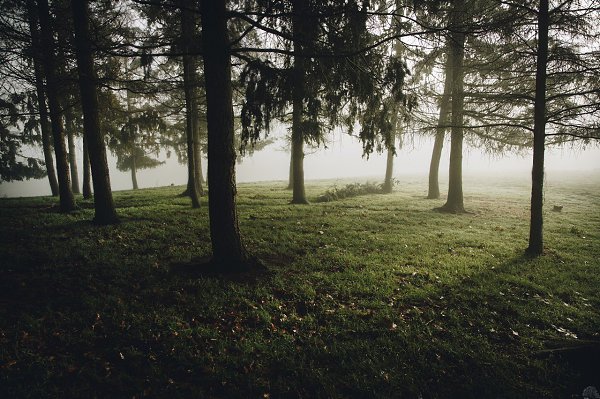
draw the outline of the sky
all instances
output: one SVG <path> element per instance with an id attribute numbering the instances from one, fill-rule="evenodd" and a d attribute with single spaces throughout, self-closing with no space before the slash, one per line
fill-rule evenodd
<path id="1" fill-rule="evenodd" d="M 337 133 L 330 140 L 326 148 L 306 148 L 305 167 L 305 181 L 317 179 L 346 179 L 355 178 L 359 180 L 382 181 L 385 172 L 386 154 L 372 154 L 368 160 L 362 156 L 362 146 L 355 137 Z M 264 149 L 244 158 L 236 167 L 237 182 L 251 182 L 281 180 L 287 181 L 289 170 L 289 152 L 283 140 L 279 140 Z M 487 175 L 491 177 L 507 174 L 517 177 L 528 178 L 531 170 L 531 152 L 517 155 L 509 154 L 501 157 L 489 155 L 478 149 L 465 146 L 463 161 L 463 173 L 465 177 Z M 600 173 L 600 146 L 584 149 L 550 148 L 546 150 L 546 171 L 548 175 L 561 171 L 596 171 Z M 422 175 L 425 189 L 433 141 L 428 137 L 416 137 L 413 142 L 406 144 L 399 150 L 394 163 L 394 177 L 401 181 L 403 176 L 417 176 Z M 174 185 L 184 185 L 187 181 L 187 170 L 186 165 L 179 164 L 175 156 L 168 157 L 163 153 L 159 156 L 166 163 L 154 169 L 138 171 L 138 181 L 140 188 Z M 0 197 L 20 197 L 50 195 L 49 183 L 46 179 L 0 183 Z M 127 190 L 132 188 L 130 173 L 116 170 L 116 157 L 109 156 L 112 190 Z M 440 169 L 440 180 L 447 179 L 449 148 L 449 142 L 445 142 Z M 79 172 L 82 173 L 81 141 L 79 144 Z M 203 158 L 203 168 L 206 173 L 207 160 Z M 41 149 L 38 155 L 42 159 Z"/>

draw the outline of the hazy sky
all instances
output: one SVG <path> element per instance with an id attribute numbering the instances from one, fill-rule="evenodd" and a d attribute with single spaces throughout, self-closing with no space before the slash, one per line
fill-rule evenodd
<path id="1" fill-rule="evenodd" d="M 305 180 L 325 178 L 368 178 L 374 181 L 382 180 L 385 172 L 385 154 L 372 154 L 369 160 L 362 157 L 362 147 L 356 138 L 342 134 L 336 134 L 326 148 L 313 149 L 307 148 L 305 160 Z M 246 157 L 237 166 L 237 181 L 244 182 L 275 180 L 287 180 L 289 168 L 289 153 L 283 141 L 278 141 L 262 150 Z M 503 157 L 491 157 L 480 150 L 465 147 L 463 166 L 464 175 L 488 174 L 492 175 L 508 173 L 528 177 L 531 167 L 531 154 L 515 155 L 507 155 Z M 550 175 L 553 171 L 600 170 L 600 148 L 594 147 L 586 150 L 548 149 L 546 153 L 546 170 Z M 432 139 L 428 138 L 416 138 L 414 143 L 408 144 L 398 151 L 394 167 L 394 176 L 401 181 L 403 175 L 427 175 L 432 147 Z M 156 168 L 138 172 L 138 180 L 140 188 L 169 185 L 184 185 L 187 181 L 187 167 L 178 163 L 176 157 L 166 158 L 165 154 L 160 154 L 166 163 Z M 0 183 L 0 197 L 10 197 L 49 195 L 50 191 L 47 179 Z M 132 187 L 130 172 L 119 172 L 115 167 L 116 159 L 111 156 L 109 160 L 113 190 L 126 190 Z M 445 180 L 447 175 L 449 147 L 448 141 L 444 147 L 440 169 L 440 178 Z M 81 142 L 79 142 L 79 162 L 81 166 Z M 206 159 L 203 159 L 203 167 L 206 171 Z"/>

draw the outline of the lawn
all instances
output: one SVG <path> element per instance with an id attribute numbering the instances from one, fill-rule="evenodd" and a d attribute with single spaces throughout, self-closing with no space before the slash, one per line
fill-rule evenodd
<path id="1" fill-rule="evenodd" d="M 115 397 L 316 398 L 320 397 L 469 398 L 579 398 L 585 386 L 600 384 L 600 326 L 600 174 L 547 180 L 545 196 L 545 255 L 535 260 L 524 256 L 528 234 L 529 182 L 505 179 L 466 179 L 465 204 L 470 214 L 456 215 L 433 212 L 444 200 L 426 200 L 424 180 L 404 178 L 393 194 L 373 194 L 308 205 L 290 205 L 284 182 L 240 184 L 238 205 L 241 230 L 248 248 L 264 262 L 266 269 L 243 275 L 206 275 L 175 272 L 172 267 L 211 253 L 206 198 L 199 210 L 191 209 L 188 199 L 176 197 L 183 187 L 171 187 L 114 193 L 122 224 L 103 228 L 91 224 L 93 203 L 79 199 L 80 210 L 68 215 L 57 213 L 56 198 L 0 199 L 0 397 Z M 313 201 L 328 190 L 351 182 L 307 182 L 308 198 Z M 562 212 L 552 212 L 553 205 L 563 206 Z"/>

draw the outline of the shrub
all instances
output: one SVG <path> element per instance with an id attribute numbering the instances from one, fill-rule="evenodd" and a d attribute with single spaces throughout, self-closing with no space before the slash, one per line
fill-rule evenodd
<path id="1" fill-rule="evenodd" d="M 383 185 L 374 183 L 367 182 L 365 183 L 356 183 L 348 184 L 341 188 L 335 186 L 324 193 L 317 197 L 316 202 L 329 202 L 362 195 L 375 194 L 379 194 L 383 193 Z"/>

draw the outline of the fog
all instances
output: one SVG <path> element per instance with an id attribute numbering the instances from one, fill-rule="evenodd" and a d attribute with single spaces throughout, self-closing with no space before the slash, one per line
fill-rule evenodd
<path id="1" fill-rule="evenodd" d="M 308 181 L 316 179 L 348 179 L 367 180 L 375 182 L 383 181 L 385 170 L 386 155 L 374 153 L 368 159 L 362 156 L 362 146 L 356 138 L 342 134 L 337 134 L 331 138 L 326 148 L 305 148 L 305 179 Z M 243 157 L 237 165 L 237 182 L 274 181 L 287 181 L 289 170 L 289 151 L 284 140 L 278 140 L 262 150 Z M 529 178 L 531 166 L 531 151 L 520 154 L 507 154 L 502 156 L 490 155 L 479 149 L 465 146 L 463 161 L 463 173 L 465 177 L 487 175 L 494 177 L 509 175 L 520 178 Z M 431 137 L 418 137 L 398 149 L 394 165 L 394 177 L 401 182 L 403 177 L 423 176 L 424 191 L 426 188 L 426 181 L 433 142 Z M 546 172 L 550 177 L 560 171 L 570 172 L 581 171 L 600 171 L 600 147 L 590 147 L 586 149 L 556 148 L 547 148 L 546 153 Z M 166 162 L 157 168 L 138 171 L 138 181 L 140 188 L 156 187 L 171 185 L 184 185 L 187 181 L 187 166 L 178 162 L 176 156 L 166 157 L 166 152 L 162 152 L 158 157 Z M 51 195 L 47 179 L 16 182 L 5 182 L 0 184 L 0 197 L 10 197 Z M 121 172 L 116 169 L 116 157 L 109 156 L 112 190 L 127 190 L 132 188 L 130 172 Z M 445 142 L 440 169 L 440 181 L 444 182 L 447 178 L 449 151 L 449 142 Z M 81 141 L 78 145 L 78 161 L 80 176 L 82 172 Z M 41 149 L 35 149 L 32 155 L 42 158 Z M 204 157 L 203 168 L 206 174 L 207 161 Z M 467 194 L 469 189 L 467 184 L 464 189 Z"/>

